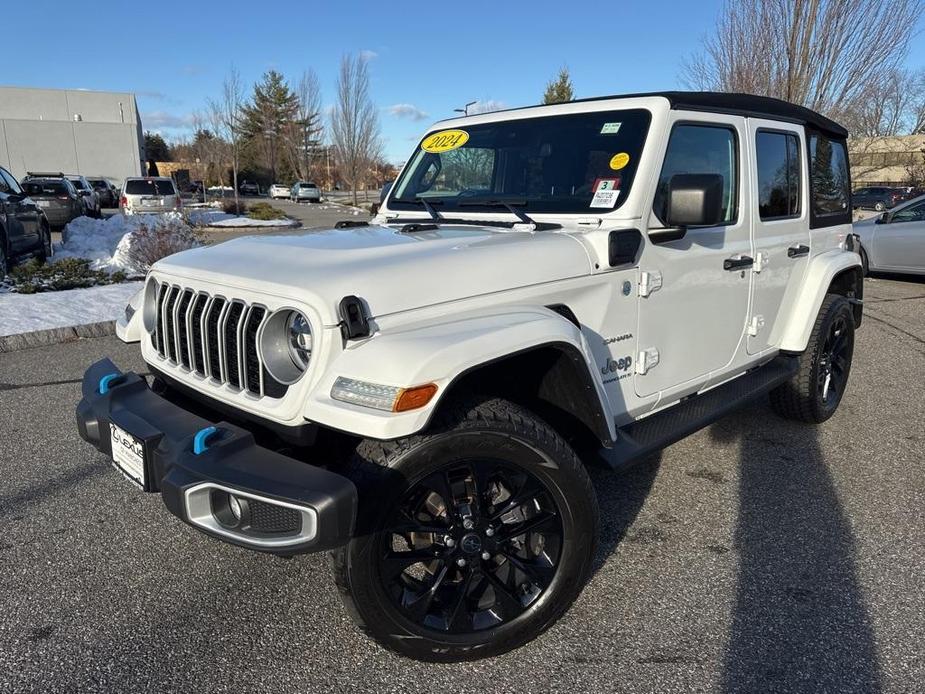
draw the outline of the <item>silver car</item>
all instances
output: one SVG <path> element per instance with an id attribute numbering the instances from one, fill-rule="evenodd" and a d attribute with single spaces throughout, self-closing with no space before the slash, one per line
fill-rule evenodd
<path id="1" fill-rule="evenodd" d="M 119 205 L 121 212 L 126 215 L 158 213 L 178 211 L 182 208 L 181 198 L 172 179 L 168 177 L 134 177 L 125 179 L 121 193 Z"/>
<path id="2" fill-rule="evenodd" d="M 920 274 L 925 274 L 925 196 L 920 196 L 904 203 L 878 216 L 855 223 L 853 231 L 860 236 L 862 261 L 865 272 L 874 271 Z"/>
<path id="3" fill-rule="evenodd" d="M 299 181 L 292 186 L 291 193 L 291 199 L 297 202 L 307 201 L 316 203 L 321 201 L 321 190 L 315 183 L 309 182 Z"/>

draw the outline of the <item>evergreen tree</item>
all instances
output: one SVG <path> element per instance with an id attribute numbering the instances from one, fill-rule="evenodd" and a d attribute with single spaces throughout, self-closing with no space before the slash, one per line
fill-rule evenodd
<path id="1" fill-rule="evenodd" d="M 168 145 L 160 134 L 147 131 L 144 133 L 145 151 L 147 160 L 159 161 L 163 162 L 170 161 L 170 150 Z"/>
<path id="2" fill-rule="evenodd" d="M 298 110 L 298 99 L 280 73 L 270 69 L 254 87 L 252 98 L 242 109 L 240 125 L 245 152 L 251 156 L 250 164 L 256 164 L 265 168 L 275 183 L 277 175 L 277 163 L 281 160 L 280 153 L 283 148 L 283 140 L 292 122 L 296 119 Z"/>
<path id="3" fill-rule="evenodd" d="M 559 72 L 557 78 L 547 83 L 543 101 L 544 104 L 552 104 L 569 102 L 574 99 L 573 88 L 569 72 L 567 67 L 562 67 Z"/>

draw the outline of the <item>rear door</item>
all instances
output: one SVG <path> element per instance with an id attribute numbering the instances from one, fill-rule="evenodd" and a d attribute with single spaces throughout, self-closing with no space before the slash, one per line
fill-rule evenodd
<path id="1" fill-rule="evenodd" d="M 874 263 L 877 268 L 925 272 L 925 201 L 904 208 L 892 214 L 889 224 L 879 224 L 875 227 L 874 238 Z"/>
<path id="2" fill-rule="evenodd" d="M 751 198 L 758 202 L 752 209 L 752 223 L 754 256 L 752 301 L 747 324 L 747 353 L 756 354 L 772 346 L 783 328 L 784 314 L 782 307 L 790 305 L 798 293 L 810 254 L 810 241 L 806 183 L 808 174 L 804 132 L 801 126 L 759 119 L 749 119 L 749 138 L 754 154 L 752 158 Z"/>

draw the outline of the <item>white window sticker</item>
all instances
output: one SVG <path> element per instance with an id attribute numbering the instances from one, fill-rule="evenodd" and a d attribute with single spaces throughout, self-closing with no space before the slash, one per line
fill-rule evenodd
<path id="1" fill-rule="evenodd" d="M 622 123 L 620 122 L 609 122 L 604 124 L 599 134 L 606 135 L 611 135 L 618 134 Z"/>
<path id="2" fill-rule="evenodd" d="M 611 178 L 605 178 L 596 180 L 594 188 L 594 195 L 590 204 L 590 208 L 614 208 L 619 195 L 620 190 L 617 186 L 619 185 L 619 179 Z"/>

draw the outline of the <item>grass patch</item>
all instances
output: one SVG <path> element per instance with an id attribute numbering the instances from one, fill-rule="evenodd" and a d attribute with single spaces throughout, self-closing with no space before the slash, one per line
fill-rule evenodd
<path id="1" fill-rule="evenodd" d="M 42 264 L 34 259 L 12 268 L 7 279 L 12 291 L 22 294 L 32 294 L 40 292 L 55 291 L 120 283 L 127 280 L 125 273 L 118 271 L 111 274 L 105 271 L 90 269 L 90 260 L 73 258 L 67 258 L 52 264 Z"/>
<path id="2" fill-rule="evenodd" d="M 265 202 L 259 202 L 251 205 L 247 215 L 249 218 L 257 220 L 267 220 L 285 219 L 286 215 L 280 210 Z"/>

